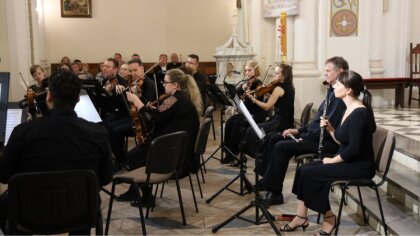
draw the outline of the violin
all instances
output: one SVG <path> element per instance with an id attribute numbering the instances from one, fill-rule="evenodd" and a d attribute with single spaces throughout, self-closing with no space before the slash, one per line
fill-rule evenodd
<path id="1" fill-rule="evenodd" d="M 258 97 L 259 96 L 263 96 L 268 93 L 272 93 L 275 88 L 282 83 L 280 80 L 275 80 L 266 85 L 262 86 L 258 88 L 253 91 L 250 92 L 254 94 Z"/>

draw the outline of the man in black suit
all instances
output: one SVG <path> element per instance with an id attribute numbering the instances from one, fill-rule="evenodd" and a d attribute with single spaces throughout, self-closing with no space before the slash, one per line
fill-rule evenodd
<path id="1" fill-rule="evenodd" d="M 14 128 L 4 152 L 4 157 L 0 159 L 0 182 L 7 183 L 12 176 L 19 173 L 44 171 L 45 172 L 63 170 L 86 169 L 94 171 L 98 178 L 98 185 L 103 186 L 109 183 L 112 179 L 112 163 L 107 131 L 101 126 L 78 117 L 74 110 L 75 105 L 79 100 L 79 94 L 81 89 L 81 85 L 77 76 L 71 72 L 65 71 L 58 71 L 49 78 L 49 88 L 46 100 L 50 111 L 50 115 L 27 122 L 21 124 Z M 3 229 L 8 214 L 8 201 L 7 192 L 0 196 L 0 223 Z"/>

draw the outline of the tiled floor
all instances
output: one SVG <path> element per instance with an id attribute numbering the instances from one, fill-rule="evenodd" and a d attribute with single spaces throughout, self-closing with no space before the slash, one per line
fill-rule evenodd
<path id="1" fill-rule="evenodd" d="M 171 182 L 166 185 L 163 198 L 157 198 L 155 210 L 146 221 L 146 227 L 148 234 L 155 235 L 208 235 L 212 234 L 212 228 L 230 217 L 248 204 L 254 199 L 253 193 L 240 196 L 229 191 L 224 191 L 209 204 L 205 201 L 225 185 L 238 174 L 239 169 L 222 165 L 217 160 L 211 159 L 207 165 L 207 174 L 205 174 L 206 183 L 202 185 L 204 198 L 200 198 L 196 183 L 195 186 L 199 207 L 199 213 L 195 211 L 188 179 L 181 180 L 182 193 L 187 219 L 187 225 L 183 226 L 176 193 L 175 183 Z M 128 203 L 114 202 L 111 225 L 109 234 L 122 235 L 141 234 L 138 209 L 131 207 Z M 236 218 L 214 234 L 221 235 L 271 235 L 275 234 L 269 224 L 255 225 Z M 365 226 L 362 219 L 351 209 L 345 206 L 340 229 L 340 234 L 346 234 L 353 235 L 357 234 L 372 235 L 379 235 L 369 226 Z M 290 191 L 296 166 L 295 163 L 291 163 L 286 177 L 284 191 L 285 205 L 272 206 L 269 210 L 274 216 L 283 213 L 295 214 L 296 198 Z M 296 232 L 284 233 L 288 235 L 299 235 L 304 234 L 311 235 L 320 229 L 320 225 L 316 224 L 317 213 L 310 211 L 310 225 L 305 233 L 301 229 Z M 215 142 L 210 134 L 206 157 L 216 149 L 220 141 L 219 136 Z M 103 215 L 105 220 L 108 207 L 109 197 L 102 193 L 102 205 Z M 254 183 L 253 165 L 253 159 L 249 159 L 247 177 Z M 339 199 L 331 193 L 331 202 L 333 209 L 337 212 Z M 255 219 L 255 207 L 243 214 L 243 217 Z M 129 188 L 126 186 L 121 186 L 116 189 L 120 194 Z M 232 189 L 239 190 L 239 181 L 232 183 Z M 215 115 L 216 123 L 216 129 L 219 129 L 218 120 L 219 115 Z M 277 227 L 287 222 L 275 222 Z M 193 182 L 197 183 L 194 175 Z"/>

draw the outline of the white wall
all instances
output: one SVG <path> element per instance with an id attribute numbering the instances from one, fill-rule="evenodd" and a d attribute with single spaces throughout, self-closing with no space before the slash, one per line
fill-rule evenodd
<path id="1" fill-rule="evenodd" d="M 414 43 L 412 44 L 416 44 L 420 43 L 420 15 L 418 12 L 420 8 L 420 1 L 416 0 L 412 0 L 411 7 L 411 13 L 412 11 L 411 18 L 411 23 L 412 21 L 411 28 L 411 35 L 410 42 Z"/>
<path id="2" fill-rule="evenodd" d="M 128 60 L 133 53 L 139 53 L 143 60 L 147 62 L 157 61 L 159 54 L 163 52 L 169 54 L 173 52 L 181 53 L 185 59 L 186 54 L 195 53 L 199 55 L 201 61 L 214 61 L 213 55 L 216 47 L 222 45 L 228 38 L 232 31 L 232 16 L 236 1 L 232 0 L 138 0 L 92 0 L 92 18 L 61 18 L 60 7 L 60 1 L 54 0 L 43 0 L 46 50 L 47 60 L 51 62 L 58 62 L 62 56 L 66 55 L 73 59 L 77 58 L 87 62 L 97 62 L 101 61 L 117 52 L 122 53 L 124 59 Z"/>
<path id="3" fill-rule="evenodd" d="M 9 64 L 9 57 L 8 42 L 7 25 L 6 8 L 6 4 L 5 0 L 0 0 L 0 52 L 0 71 L 2 72 L 6 72 L 10 71 Z"/>

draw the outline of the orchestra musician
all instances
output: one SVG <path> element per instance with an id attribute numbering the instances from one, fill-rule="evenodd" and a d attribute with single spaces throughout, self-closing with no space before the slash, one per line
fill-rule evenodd
<path id="1" fill-rule="evenodd" d="M 114 95 L 114 100 L 118 101 L 117 105 L 118 110 L 109 116 L 104 120 L 104 124 L 108 131 L 109 132 L 111 148 L 115 157 L 116 171 L 126 165 L 125 140 L 125 136 L 134 136 L 133 123 L 127 107 L 127 104 L 125 100 L 123 92 L 130 86 L 135 87 L 132 90 L 139 96 L 143 103 L 147 104 L 148 102 L 156 100 L 155 86 L 153 81 L 146 76 L 145 75 L 143 64 L 141 60 L 130 60 L 128 63 L 129 72 L 132 81 L 136 81 L 137 83 L 129 86 L 128 81 L 127 81 L 117 76 L 118 82 Z M 112 72 L 116 74 L 116 61 L 111 58 L 105 62 L 105 69 L 110 65 L 114 65 Z M 108 70 L 104 69 L 104 74 L 108 74 Z M 126 85 L 123 86 L 123 81 Z"/>
<path id="2" fill-rule="evenodd" d="M 284 201 L 282 193 L 284 180 L 290 159 L 294 156 L 306 153 L 316 153 L 319 147 L 320 133 L 320 123 L 321 117 L 324 112 L 324 103 L 327 101 L 323 101 L 314 120 L 307 125 L 298 129 L 288 129 L 282 132 L 270 136 L 263 149 L 261 158 L 262 162 L 262 168 L 256 172 L 264 177 L 259 184 L 268 191 L 264 199 L 266 205 L 284 204 Z M 333 127 L 337 127 L 342 117 L 345 110 L 345 106 L 342 100 L 334 98 L 334 85 L 340 72 L 348 70 L 348 62 L 341 57 L 333 57 L 326 60 L 325 65 L 325 78 L 329 85 L 327 96 L 328 100 L 328 107 L 326 110 L 326 116 Z M 339 146 L 332 140 L 331 136 L 327 135 L 324 138 L 324 148 L 325 153 L 335 153 Z M 293 134 L 299 139 L 299 143 L 293 140 L 286 139 L 289 134 Z"/>
<path id="3" fill-rule="evenodd" d="M 289 223 L 280 228 L 281 231 L 293 231 L 300 227 L 304 229 L 308 226 L 307 212 L 308 208 L 323 214 L 324 221 L 321 229 L 317 235 L 330 235 L 336 226 L 336 217 L 331 210 L 329 199 L 330 185 L 335 181 L 353 179 L 359 179 L 372 178 L 375 173 L 374 153 L 372 143 L 372 134 L 376 129 L 376 125 L 371 105 L 371 95 L 364 86 L 362 77 L 357 73 L 353 71 L 343 71 L 341 72 L 335 85 L 334 93 L 335 97 L 343 101 L 346 105 L 346 109 L 339 125 L 335 129 L 328 119 L 322 119 L 320 125 L 325 128 L 328 133 L 339 146 L 337 154 L 333 157 L 327 158 L 304 165 L 298 168 L 292 192 L 297 195 L 298 200 L 297 209 L 297 216 Z M 363 93 L 363 101 L 358 100 L 360 93 Z"/>
<path id="4" fill-rule="evenodd" d="M 232 116 L 226 121 L 225 130 L 225 135 L 224 139 L 226 147 L 233 153 L 231 155 L 230 152 L 226 152 L 226 157 L 223 159 L 222 164 L 230 163 L 234 161 L 236 156 L 239 152 L 239 144 L 249 126 L 242 114 L 237 114 Z M 237 92 L 239 96 L 242 96 L 248 92 L 257 89 L 263 85 L 262 81 L 258 79 L 260 72 L 257 61 L 251 61 L 246 62 L 244 71 L 246 80 L 244 82 L 237 84 Z M 263 122 L 266 118 L 267 112 L 263 109 L 254 103 L 249 97 L 245 96 L 244 99 L 244 103 L 246 107 L 249 111 L 253 118 L 257 123 Z M 260 101 L 263 101 L 264 96 L 261 96 L 254 98 Z M 236 165 L 235 162 L 231 164 Z"/>
<path id="5" fill-rule="evenodd" d="M 172 53 L 170 59 L 171 57 L 171 61 L 172 62 L 168 63 L 167 67 L 168 71 L 170 69 L 176 69 L 182 66 L 182 64 L 183 63 L 179 62 L 179 58 L 177 54 L 176 53 Z"/>
<path id="6" fill-rule="evenodd" d="M 68 71 L 58 71 L 49 78 L 49 88 L 46 99 L 48 106 L 51 110 L 49 116 L 45 116 L 29 122 L 25 122 L 15 127 L 5 148 L 4 157 L 0 158 L 0 182 L 7 183 L 12 176 L 18 173 L 45 171 L 45 172 L 63 170 L 87 169 L 95 172 L 98 178 L 98 185 L 103 186 L 109 183 L 112 179 L 112 164 L 107 132 L 102 126 L 77 117 L 74 108 L 79 99 L 79 95 L 81 88 L 80 82 L 76 75 Z M 0 195 L 0 222 L 3 227 L 8 211 L 8 202 L 7 193 Z M 88 229 L 78 232 L 71 232 L 72 234 L 81 235 L 90 234 L 90 225 Z M 100 199 L 99 192 L 97 197 Z"/>
<path id="7" fill-rule="evenodd" d="M 36 83 L 32 85 L 28 88 L 31 89 L 35 94 L 35 100 L 37 104 L 37 106 L 39 110 L 37 111 L 29 111 L 29 112 L 34 120 L 34 116 L 41 115 L 45 116 L 48 115 L 48 108 L 45 100 L 46 96 L 46 77 L 43 68 L 39 65 L 32 65 L 30 68 L 30 72 L 32 76 Z"/>
<path id="8" fill-rule="evenodd" d="M 160 95 L 164 94 L 163 80 L 165 76 L 166 71 L 168 70 L 168 65 L 167 67 L 168 61 L 168 59 L 166 54 L 162 54 L 160 55 L 159 56 L 159 61 L 160 61 L 159 65 L 154 68 L 153 72 L 153 76 L 156 77 L 156 83 L 159 95 L 160 97 Z"/>
<path id="9" fill-rule="evenodd" d="M 192 76 L 186 74 L 177 68 L 167 71 L 163 82 L 165 89 L 166 98 L 157 107 L 145 104 L 133 93 L 127 92 L 127 99 L 135 105 L 141 115 L 148 111 L 152 116 L 152 121 L 154 121 L 154 130 L 151 136 L 151 140 L 156 137 L 167 134 L 179 131 L 186 131 L 188 135 L 187 153 L 184 169 L 187 173 L 180 173 L 180 176 L 188 175 L 189 171 L 193 168 L 200 164 L 194 156 L 194 145 L 199 128 L 199 115 L 202 111 L 201 96 L 197 85 Z M 127 158 L 131 169 L 135 169 L 146 165 L 148 148 L 148 142 L 143 145 L 138 145 L 127 153 Z M 154 204 L 153 197 L 149 186 L 140 186 L 143 192 L 142 197 L 142 203 L 148 205 Z M 117 197 L 117 201 L 132 201 L 136 199 L 135 190 L 131 187 L 127 192 Z M 136 206 L 137 202 L 132 202 L 132 206 Z"/>
<path id="10" fill-rule="evenodd" d="M 295 90 L 293 84 L 293 76 L 292 67 L 286 64 L 281 64 L 275 67 L 275 79 L 268 85 L 258 88 L 253 93 L 247 93 L 246 95 L 251 101 L 264 110 L 268 111 L 274 108 L 274 115 L 267 121 L 258 124 L 258 127 L 263 129 L 266 134 L 276 131 L 278 132 L 294 127 L 294 110 Z M 255 157 L 256 147 L 255 143 L 257 138 L 253 129 L 249 127 L 244 138 L 247 145 L 244 145 L 244 152 L 250 156 Z M 257 99 L 256 100 L 256 95 L 264 95 L 264 93 L 271 93 L 266 103 Z"/>

